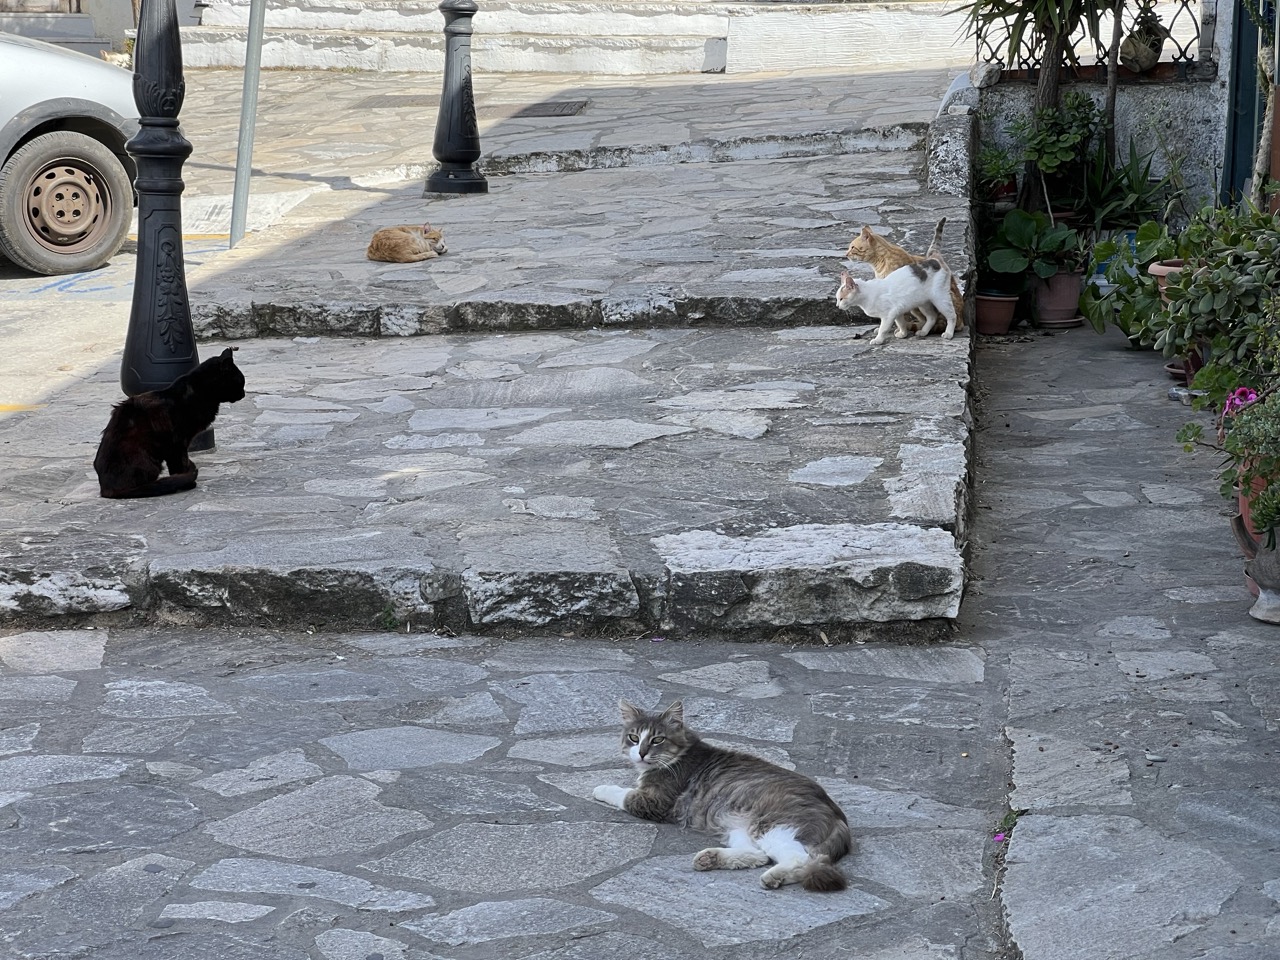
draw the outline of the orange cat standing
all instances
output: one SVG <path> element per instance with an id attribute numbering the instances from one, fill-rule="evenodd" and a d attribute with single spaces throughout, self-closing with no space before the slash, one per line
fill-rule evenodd
<path id="1" fill-rule="evenodd" d="M 883 279 L 895 270 L 912 263 L 920 262 L 932 256 L 939 247 L 946 219 L 938 221 L 929 253 L 922 255 L 916 255 L 876 234 L 867 226 L 852 240 L 846 252 L 846 258 L 867 263 L 872 266 L 876 279 Z M 963 299 L 956 281 L 952 276 L 950 291 L 957 318 L 957 329 L 962 329 L 964 324 L 964 308 Z M 918 329 L 918 324 L 924 322 L 925 318 L 914 314 L 915 325 L 911 329 Z"/>
<path id="2" fill-rule="evenodd" d="M 367 258 L 374 261 L 401 263 L 415 262 L 434 258 L 447 252 L 440 229 L 433 228 L 428 223 L 423 225 L 402 225 L 383 228 L 375 232 L 366 251 Z"/>

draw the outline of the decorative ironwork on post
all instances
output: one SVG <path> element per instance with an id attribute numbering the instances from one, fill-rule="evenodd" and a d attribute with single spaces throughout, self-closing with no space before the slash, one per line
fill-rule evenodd
<path id="1" fill-rule="evenodd" d="M 427 178 L 425 193 L 488 193 L 487 179 L 473 167 L 481 154 L 480 142 L 471 78 L 470 43 L 473 30 L 471 19 L 479 9 L 474 0 L 443 0 L 438 7 L 445 19 L 444 29 L 446 44 L 443 86 L 436 127 L 433 154 L 441 167 Z"/>
<path id="2" fill-rule="evenodd" d="M 175 0 L 142 0 L 134 52 L 134 96 L 139 112 L 140 130 L 125 146 L 137 166 L 138 242 L 134 292 L 121 369 L 121 385 L 127 396 L 162 388 L 197 366 L 199 361 L 190 315 L 182 241 L 180 195 L 184 188 L 181 169 L 193 146 L 180 133 L 178 117 L 185 93 Z M 211 429 L 193 441 L 192 450 L 212 449 L 213 435 Z"/>

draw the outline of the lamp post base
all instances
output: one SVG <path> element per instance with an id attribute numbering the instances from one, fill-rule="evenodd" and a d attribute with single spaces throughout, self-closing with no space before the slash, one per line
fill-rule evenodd
<path id="1" fill-rule="evenodd" d="M 216 450 L 215 432 L 212 426 L 196 435 L 188 446 L 188 453 L 201 452 L 210 452 Z"/>
<path id="2" fill-rule="evenodd" d="M 465 194 L 488 193 L 488 183 L 486 178 L 471 166 L 443 166 L 427 178 L 424 196 L 436 193 Z"/>

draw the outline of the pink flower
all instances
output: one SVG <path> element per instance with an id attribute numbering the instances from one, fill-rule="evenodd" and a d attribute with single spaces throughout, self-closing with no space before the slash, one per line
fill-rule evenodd
<path id="1" fill-rule="evenodd" d="M 1256 390 L 1246 387 L 1239 387 L 1227 396 L 1224 408 L 1224 414 L 1235 414 L 1258 400 L 1258 394 Z"/>
<path id="2" fill-rule="evenodd" d="M 993 842 L 998 843 L 1002 843 L 1006 838 L 1006 834 L 1002 832 L 994 835 Z"/>

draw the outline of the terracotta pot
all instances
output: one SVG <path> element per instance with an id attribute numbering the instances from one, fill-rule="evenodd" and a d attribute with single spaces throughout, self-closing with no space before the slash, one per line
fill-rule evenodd
<path id="1" fill-rule="evenodd" d="M 1035 277 L 1033 284 L 1038 321 L 1054 324 L 1074 320 L 1078 315 L 1078 306 L 1082 289 L 1083 271 L 1060 271 L 1046 279 Z"/>
<path id="2" fill-rule="evenodd" d="M 998 335 L 1007 334 L 1010 330 L 1019 296 L 989 293 L 977 293 L 975 297 L 975 326 L 978 333 L 984 335 Z"/>
<path id="3" fill-rule="evenodd" d="M 1252 523 L 1251 508 L 1252 499 L 1266 488 L 1268 481 L 1265 477 L 1255 477 L 1247 489 L 1238 485 L 1236 489 L 1239 514 L 1250 537 L 1257 543 L 1261 543 L 1265 537 L 1265 532 L 1259 532 Z"/>
<path id="4" fill-rule="evenodd" d="M 1184 265 L 1184 261 L 1180 259 L 1172 259 L 1152 263 L 1148 266 L 1147 272 L 1156 278 L 1159 292 L 1164 302 L 1168 303 L 1169 299 L 1164 292 L 1170 280 L 1171 275 L 1177 274 Z"/>

